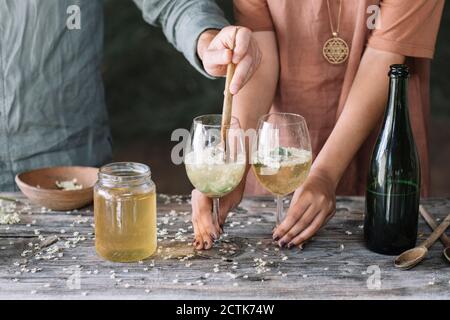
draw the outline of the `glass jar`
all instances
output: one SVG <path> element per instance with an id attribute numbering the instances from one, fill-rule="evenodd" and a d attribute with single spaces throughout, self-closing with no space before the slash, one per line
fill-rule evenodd
<path id="1" fill-rule="evenodd" d="M 98 176 L 98 181 L 94 189 L 95 241 L 96 251 L 102 257 L 113 262 L 132 262 L 142 260 L 155 253 L 157 246 L 157 229 L 156 188 L 151 178 L 151 172 L 148 166 L 140 163 L 114 163 L 101 167 Z"/>

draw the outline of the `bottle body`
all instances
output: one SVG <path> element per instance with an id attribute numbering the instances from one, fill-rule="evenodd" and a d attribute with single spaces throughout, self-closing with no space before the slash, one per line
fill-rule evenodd
<path id="1" fill-rule="evenodd" d="M 157 250 L 157 224 L 156 193 L 155 186 L 150 177 L 150 170 L 147 166 L 133 163 L 118 163 L 108 165 L 100 169 L 99 179 L 94 189 L 94 207 L 96 242 L 96 252 L 105 259 L 116 262 L 133 262 L 142 260 L 149 257 Z"/>
<path id="2" fill-rule="evenodd" d="M 420 192 L 420 164 L 409 119 L 407 96 L 408 70 L 405 65 L 393 65 L 390 71 L 390 89 L 389 100 L 380 134 L 376 143 L 369 168 L 366 193 L 366 207 L 364 227 L 364 235 L 367 247 L 371 250 L 381 254 L 396 255 L 415 246 L 417 238 Z"/>

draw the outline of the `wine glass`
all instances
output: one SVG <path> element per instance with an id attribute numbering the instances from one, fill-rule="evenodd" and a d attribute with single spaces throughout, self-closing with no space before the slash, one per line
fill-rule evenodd
<path id="1" fill-rule="evenodd" d="M 253 170 L 258 181 L 263 187 L 276 196 L 277 207 L 276 220 L 278 226 L 284 219 L 283 198 L 297 189 L 306 179 L 309 173 L 312 162 L 312 156 L 310 139 L 306 121 L 302 116 L 290 113 L 271 113 L 260 118 L 258 126 L 256 145 L 253 146 L 252 157 L 251 161 Z"/>
<path id="2" fill-rule="evenodd" d="M 205 115 L 194 118 L 191 130 L 190 140 L 187 145 L 184 161 L 188 177 L 195 188 L 207 196 L 213 199 L 213 221 L 218 227 L 219 209 L 219 199 L 232 191 L 238 186 L 242 179 L 246 168 L 246 154 L 244 142 L 244 135 L 240 127 L 239 119 L 232 117 L 230 124 L 227 128 L 222 127 L 222 115 Z"/>

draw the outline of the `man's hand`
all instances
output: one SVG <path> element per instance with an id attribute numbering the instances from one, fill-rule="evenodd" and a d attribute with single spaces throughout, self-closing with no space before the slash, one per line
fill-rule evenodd
<path id="1" fill-rule="evenodd" d="M 289 210 L 285 219 L 274 231 L 273 235 L 273 239 L 278 242 L 280 247 L 286 246 L 289 248 L 295 246 L 300 246 L 309 239 L 334 215 L 336 201 L 334 184 L 330 181 L 325 176 L 312 171 L 310 175 L 304 183 L 294 194 Z"/>
<path id="2" fill-rule="evenodd" d="M 261 61 L 262 56 L 257 43 L 250 30 L 244 27 L 229 26 L 220 31 L 216 30 L 207 30 L 200 35 L 197 46 L 198 55 L 202 61 L 206 72 L 212 76 L 218 77 L 222 77 L 226 75 L 227 65 L 232 62 L 236 65 L 235 73 L 230 86 L 230 91 L 234 96 L 240 90 L 256 71 Z M 234 51 L 229 49 L 233 47 L 235 30 L 237 27 L 238 29 L 236 36 Z"/>
<path id="3" fill-rule="evenodd" d="M 193 190 L 191 199 L 192 205 L 192 220 L 194 229 L 195 237 L 193 244 L 196 250 L 209 249 L 212 247 L 214 240 L 219 239 L 221 233 L 223 233 L 223 225 L 229 212 L 235 208 L 241 201 L 245 187 L 245 177 L 242 183 L 233 191 L 231 193 L 220 199 L 219 219 L 218 223 L 213 221 L 212 206 L 212 200 L 197 190 Z"/>

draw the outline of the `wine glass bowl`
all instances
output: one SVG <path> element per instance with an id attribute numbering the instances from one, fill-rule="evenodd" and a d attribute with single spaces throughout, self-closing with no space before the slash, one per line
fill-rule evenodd
<path id="1" fill-rule="evenodd" d="M 310 139 L 308 130 L 305 119 L 300 115 L 288 113 L 271 113 L 260 118 L 258 125 L 257 139 L 252 151 L 252 165 L 254 173 L 259 183 L 267 190 L 276 196 L 277 202 L 277 212 L 276 219 L 277 225 L 281 223 L 284 218 L 283 207 L 283 197 L 295 191 L 306 179 L 310 170 L 312 162 L 312 156 Z"/>

